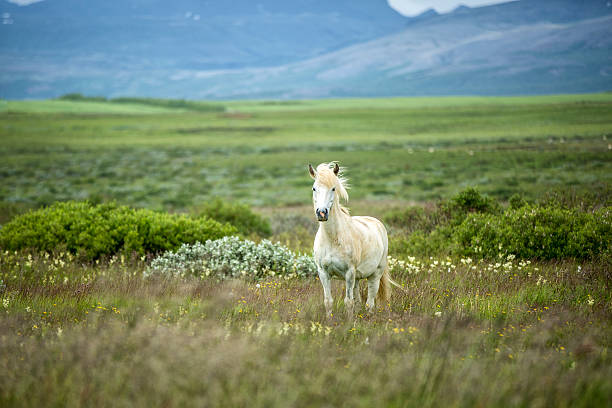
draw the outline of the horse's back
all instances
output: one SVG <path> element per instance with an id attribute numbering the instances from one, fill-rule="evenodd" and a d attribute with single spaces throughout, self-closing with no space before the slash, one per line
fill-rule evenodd
<path id="1" fill-rule="evenodd" d="M 366 234 L 374 234 L 380 236 L 386 247 L 387 239 L 387 233 L 386 229 L 381 221 L 374 217 L 368 216 L 353 216 L 352 219 L 357 227 Z"/>

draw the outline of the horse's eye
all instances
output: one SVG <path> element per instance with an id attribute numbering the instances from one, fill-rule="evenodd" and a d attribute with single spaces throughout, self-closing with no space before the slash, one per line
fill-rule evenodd
<path id="1" fill-rule="evenodd" d="M 316 191 L 314 186 L 312 189 L 314 191 Z"/>
<path id="2" fill-rule="evenodd" d="M 332 188 L 332 192 L 333 191 L 337 190 L 334 188 L 336 187 Z"/>

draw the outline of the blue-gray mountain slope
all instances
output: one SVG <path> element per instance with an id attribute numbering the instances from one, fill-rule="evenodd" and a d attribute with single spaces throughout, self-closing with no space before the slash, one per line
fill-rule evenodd
<path id="1" fill-rule="evenodd" d="M 9 13 L 13 24 L 0 25 L 0 98 L 50 97 L 69 92 L 110 96 L 130 95 L 181 98 L 300 98 L 304 97 L 481 94 L 519 94 L 605 91 L 612 89 L 612 8 L 607 0 L 526 0 L 472 9 L 463 6 L 445 16 L 430 12 L 415 18 L 403 18 L 389 8 L 384 0 L 309 0 L 211 1 L 117 0 L 95 1 L 71 0 L 47 0 L 27 7 L 19 7 L 4 2 L 0 13 Z"/>

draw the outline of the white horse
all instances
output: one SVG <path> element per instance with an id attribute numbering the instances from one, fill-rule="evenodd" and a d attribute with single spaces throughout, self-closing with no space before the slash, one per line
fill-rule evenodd
<path id="1" fill-rule="evenodd" d="M 384 225 L 376 218 L 364 216 L 350 216 L 348 210 L 340 205 L 340 198 L 348 202 L 346 179 L 341 175 L 338 163 L 322 163 L 315 169 L 309 164 L 309 173 L 314 180 L 313 189 L 313 203 L 319 226 L 314 243 L 314 258 L 318 271 L 318 275 L 324 289 L 324 302 L 327 314 L 331 316 L 333 302 L 330 279 L 334 277 L 345 279 L 346 286 L 345 304 L 349 317 L 352 317 L 354 301 L 361 302 L 361 296 L 359 290 L 359 279 L 367 279 L 368 291 L 366 306 L 370 312 L 374 310 L 377 293 L 380 301 L 387 303 L 390 293 L 390 283 L 397 284 L 390 279 L 387 263 L 388 239 Z"/>

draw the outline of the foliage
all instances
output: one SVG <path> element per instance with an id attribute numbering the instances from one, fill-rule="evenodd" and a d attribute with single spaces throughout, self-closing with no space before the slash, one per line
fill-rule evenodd
<path id="1" fill-rule="evenodd" d="M 501 205 L 494 199 L 480 193 L 479 190 L 473 187 L 468 187 L 446 202 L 444 202 L 440 205 L 441 211 L 448 213 L 448 216 L 454 225 L 460 222 L 469 214 L 475 213 L 488 214 L 499 214 L 501 211 Z"/>
<path id="2" fill-rule="evenodd" d="M 161 213 L 143 209 L 134 209 L 112 203 L 108 204 L 94 205 L 88 202 L 58 202 L 49 207 L 36 210 L 16 217 L 0 229 L 0 247 L 9 250 L 34 249 L 40 251 L 52 252 L 64 248 L 84 259 L 91 260 L 121 252 L 128 255 L 134 252 L 139 254 L 156 253 L 167 250 L 177 249 L 181 244 L 218 238 L 236 233 L 235 227 L 203 217 L 195 220 L 183 215 Z"/>
<path id="3" fill-rule="evenodd" d="M 253 234 L 265 237 L 269 236 L 271 232 L 270 224 L 265 218 L 253 212 L 248 205 L 239 203 L 232 203 L 226 200 L 218 198 L 199 207 L 195 215 L 197 217 L 207 217 L 222 223 L 228 223 L 236 227 L 240 233 L 247 236 Z"/>
<path id="4" fill-rule="evenodd" d="M 384 220 L 402 228 L 402 232 L 393 236 L 390 242 L 391 253 L 412 255 L 431 256 L 452 254 L 491 258 L 507 254 L 512 254 L 524 259 L 541 259 L 545 260 L 566 258 L 585 259 L 596 258 L 610 252 L 612 237 L 610 222 L 610 207 L 605 207 L 592 211 L 586 210 L 581 207 L 568 207 L 550 198 L 541 205 L 528 204 L 521 196 L 512 196 L 509 207 L 505 211 L 495 199 L 481 195 L 476 189 L 468 188 L 449 200 L 439 202 L 433 210 L 427 210 L 410 208 L 389 213 Z M 573 202 L 580 203 L 585 201 L 574 197 Z"/>
<path id="5" fill-rule="evenodd" d="M 517 193 L 512 196 L 511 196 L 509 200 L 509 204 L 510 208 L 515 209 L 521 208 L 527 204 L 527 202 L 524 197 L 521 194 Z"/>
<path id="6" fill-rule="evenodd" d="M 251 280 L 278 275 L 291 277 L 296 276 L 315 276 L 316 268 L 312 257 L 305 255 L 297 255 L 280 244 L 264 240 L 258 244 L 249 240 L 242 240 L 237 237 L 225 237 L 217 240 L 209 240 L 204 243 L 184 244 L 175 252 L 169 251 L 154 259 L 151 264 L 147 274 L 177 275 L 214 276 L 220 278 L 245 278 Z"/>
<path id="7" fill-rule="evenodd" d="M 440 201 L 432 208 L 410 207 L 388 211 L 382 218 L 386 223 L 401 228 L 406 232 L 422 231 L 420 232 L 430 233 L 440 226 L 448 224 L 455 225 L 460 224 L 467 215 L 473 213 L 481 213 L 496 214 L 501 212 L 501 206 L 495 199 L 481 194 L 475 187 L 469 187 L 447 200 Z"/>
<path id="8" fill-rule="evenodd" d="M 460 252 L 466 255 L 484 256 L 491 258 L 501 253 L 509 253 L 524 259 L 559 259 L 568 258 L 583 259 L 594 258 L 603 254 L 611 254 L 612 236 L 612 207 L 604 208 L 591 213 L 581 211 L 577 209 L 569 209 L 525 205 L 517 209 L 508 208 L 503 215 L 475 214 L 469 215 L 454 232 L 454 236 L 460 248 Z"/>

